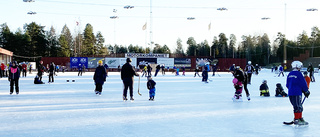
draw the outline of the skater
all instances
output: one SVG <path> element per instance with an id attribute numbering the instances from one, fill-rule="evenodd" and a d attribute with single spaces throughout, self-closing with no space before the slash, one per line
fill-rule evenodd
<path id="1" fill-rule="evenodd" d="M 53 83 L 54 81 L 54 76 L 53 78 L 54 72 L 55 67 L 54 62 L 51 62 L 49 69 L 49 79 L 48 83 Z"/>
<path id="2" fill-rule="evenodd" d="M 144 76 L 147 77 L 147 66 L 146 65 L 143 67 L 142 74 L 143 72 L 142 77 Z"/>
<path id="3" fill-rule="evenodd" d="M 257 64 L 256 63 L 255 70 L 255 74 L 258 75 L 259 74 L 260 66 Z"/>
<path id="4" fill-rule="evenodd" d="M 36 75 L 34 79 L 34 84 L 44 84 L 44 82 L 40 81 L 38 76 Z"/>
<path id="5" fill-rule="evenodd" d="M 311 81 L 310 77 L 308 77 L 308 72 L 306 70 L 304 73 L 303 71 L 304 77 L 305 79 L 308 87 L 309 89 L 309 85 Z"/>
<path id="6" fill-rule="evenodd" d="M 231 67 L 230 65 L 229 71 L 231 71 L 233 73 L 235 70 L 236 68 L 234 63 Z"/>
<path id="7" fill-rule="evenodd" d="M 308 121 L 307 123 L 302 117 L 303 108 L 302 103 L 302 93 L 304 94 L 307 99 L 310 94 L 307 84 L 305 80 L 300 71 L 300 70 L 303 66 L 302 62 L 298 61 L 293 61 L 291 65 L 293 70 L 288 74 L 287 79 L 286 87 L 288 88 L 288 92 L 289 98 L 294 110 L 294 117 L 293 124 L 300 125 L 308 125 Z"/>
<path id="8" fill-rule="evenodd" d="M 174 64 L 173 70 L 172 68 L 172 73 L 175 73 L 177 68 Z"/>
<path id="9" fill-rule="evenodd" d="M 17 62 L 13 61 L 15 62 L 12 62 L 12 66 L 10 67 L 8 81 L 9 79 L 10 85 L 10 95 L 14 94 L 13 93 L 13 86 L 15 86 L 15 90 L 17 95 L 19 94 L 19 84 L 20 70 L 17 65 Z"/>
<path id="10" fill-rule="evenodd" d="M 131 64 L 130 63 L 132 62 L 130 58 L 128 58 L 127 57 L 126 62 L 122 67 L 121 72 L 121 78 L 123 82 L 124 86 L 123 95 L 123 100 L 126 101 L 127 99 L 127 91 L 129 87 L 130 93 L 130 100 L 132 101 L 134 100 L 133 95 L 133 80 L 134 82 L 133 76 L 138 76 L 140 75 L 136 73 L 133 68 Z"/>
<path id="11" fill-rule="evenodd" d="M 104 65 L 103 67 L 103 63 L 102 60 L 99 60 L 98 62 L 99 66 L 96 69 L 94 74 L 93 79 L 95 83 L 95 92 L 97 95 L 101 95 L 102 91 L 102 87 L 104 83 L 106 80 L 106 71 Z"/>
<path id="12" fill-rule="evenodd" d="M 233 75 L 234 73 L 234 78 L 232 82 L 233 82 L 235 90 L 236 90 L 235 93 L 234 97 L 232 98 L 234 102 L 235 101 L 242 101 L 242 88 L 243 86 L 242 81 L 244 81 L 244 77 L 243 73 L 244 74 L 241 70 L 239 66 L 238 65 L 235 69 Z"/>
<path id="13" fill-rule="evenodd" d="M 83 66 L 82 68 L 81 64 L 79 64 L 78 69 L 78 76 L 82 76 L 82 72 Z"/>
<path id="14" fill-rule="evenodd" d="M 37 74 L 39 78 L 40 81 L 42 81 L 42 77 L 44 70 L 43 61 L 40 61 L 37 69 L 38 69 L 38 73 Z"/>
<path id="15" fill-rule="evenodd" d="M 84 74 L 86 70 L 86 66 L 83 64 L 82 65 L 82 71 Z"/>
<path id="16" fill-rule="evenodd" d="M 147 67 L 148 76 L 152 76 L 152 72 L 151 74 L 152 68 L 150 64 L 148 64 Z"/>
<path id="17" fill-rule="evenodd" d="M 209 72 L 208 64 L 204 66 L 203 67 L 202 75 L 203 79 L 202 77 L 202 82 L 208 83 L 207 79 L 208 81 L 208 70 Z"/>
<path id="18" fill-rule="evenodd" d="M 260 86 L 260 96 L 269 97 L 270 96 L 269 89 L 267 84 L 267 80 L 263 80 L 261 85 Z"/>
<path id="19" fill-rule="evenodd" d="M 178 76 L 179 74 L 179 69 L 180 71 L 179 67 L 176 68 L 176 72 L 175 76 Z"/>
<path id="20" fill-rule="evenodd" d="M 31 73 L 32 69 L 32 64 L 30 62 L 29 69 L 29 74 L 33 74 Z"/>
<path id="21" fill-rule="evenodd" d="M 149 100 L 152 101 L 154 101 L 155 94 L 156 88 L 155 90 L 156 81 L 155 83 L 153 79 L 152 81 L 152 77 L 148 77 L 147 87 L 149 90 L 149 98 L 150 96 Z"/>
<path id="22" fill-rule="evenodd" d="M 165 66 L 164 63 L 161 67 L 162 75 L 165 75 Z"/>
<path id="23" fill-rule="evenodd" d="M 276 91 L 275 97 L 288 97 L 287 93 L 285 93 L 283 88 L 281 84 L 279 83 L 276 84 L 276 88 L 275 93 Z"/>
<path id="24" fill-rule="evenodd" d="M 250 98 L 250 94 L 248 88 L 247 90 L 247 85 L 248 83 L 247 82 L 248 78 L 246 73 L 244 73 L 241 69 L 240 72 L 241 70 L 244 76 L 243 86 L 246 93 L 247 99 L 248 101 L 252 100 Z"/>
<path id="25" fill-rule="evenodd" d="M 155 78 L 160 70 L 160 65 L 159 63 L 156 67 Z"/>
<path id="26" fill-rule="evenodd" d="M 196 77 L 197 74 L 200 78 L 199 72 L 199 68 L 197 67 L 196 66 L 195 71 L 194 77 Z"/>
<path id="27" fill-rule="evenodd" d="M 279 64 L 279 72 L 278 77 L 279 77 L 281 73 L 284 78 L 284 69 L 281 64 L 280 66 Z"/>
<path id="28" fill-rule="evenodd" d="M 104 66 L 104 67 L 106 70 L 106 77 L 108 77 L 108 71 L 109 67 L 106 63 Z"/>
<path id="29" fill-rule="evenodd" d="M 58 74 L 60 67 L 59 69 L 59 65 L 56 65 L 55 72 L 57 72 Z M 56 74 L 56 76 L 57 76 L 57 75 Z"/>
<path id="30" fill-rule="evenodd" d="M 212 76 L 215 76 L 215 71 L 216 73 L 217 67 L 215 63 L 212 67 L 212 72 L 213 72 Z"/>
<path id="31" fill-rule="evenodd" d="M 251 84 L 251 79 L 253 71 L 254 73 L 254 68 L 252 64 L 251 65 L 251 61 L 248 61 L 248 65 L 246 65 L 245 70 L 245 71 L 247 74 L 247 84 Z"/>
<path id="32" fill-rule="evenodd" d="M 22 67 L 22 77 L 26 77 L 27 71 L 27 66 L 25 62 L 23 62 Z"/>
<path id="33" fill-rule="evenodd" d="M 183 66 L 182 69 L 183 74 L 181 75 L 185 76 L 185 66 Z"/>
<path id="34" fill-rule="evenodd" d="M 309 65 L 307 69 L 308 73 L 309 71 L 309 76 L 311 80 L 311 82 L 315 82 L 314 73 L 314 69 L 311 62 L 310 64 L 309 62 Z"/>

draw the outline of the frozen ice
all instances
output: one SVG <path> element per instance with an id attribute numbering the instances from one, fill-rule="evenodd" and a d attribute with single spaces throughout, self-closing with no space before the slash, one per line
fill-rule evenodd
<path id="1" fill-rule="evenodd" d="M 248 101 L 243 90 L 243 102 L 233 102 L 232 98 L 235 91 L 233 87 L 231 73 L 223 72 L 218 72 L 219 75 L 212 77 L 212 72 L 209 73 L 209 83 L 202 83 L 200 77 L 193 77 L 194 73 L 189 72 L 184 76 L 176 76 L 168 71 L 165 76 L 159 75 L 153 78 L 156 83 L 156 90 L 155 101 L 149 101 L 148 91 L 146 86 L 147 78 L 141 78 L 140 87 L 141 96 L 137 95 L 139 77 L 135 77 L 134 90 L 134 102 L 122 102 L 122 95 L 123 87 L 119 72 L 111 72 L 103 88 L 102 96 L 97 96 L 94 92 L 93 72 L 87 72 L 80 76 L 75 72 L 57 73 L 54 83 L 47 84 L 48 76 L 44 74 L 43 79 L 46 84 L 38 85 L 33 84 L 34 73 L 20 79 L 20 94 L 9 95 L 9 83 L 7 78 L 0 78 L 0 137 L 12 137 L 43 136 L 47 137 L 56 136 L 65 136 L 69 137 L 76 136 L 100 136 L 113 137 L 132 136 L 137 137 L 150 136 L 160 136 L 169 137 L 174 136 L 185 137 L 222 136 L 251 137 L 262 136 L 283 137 L 320 136 L 320 104 L 319 82 L 310 83 L 310 97 L 305 100 L 303 116 L 305 120 L 309 122 L 309 126 L 302 127 L 283 125 L 282 121 L 293 121 L 293 109 L 287 97 L 274 97 L 275 93 L 276 83 L 281 83 L 287 93 L 286 77 L 278 77 L 268 69 L 263 69 L 259 75 L 253 75 L 251 85 L 248 85 L 252 100 Z M 259 97 L 259 87 L 264 78 L 268 81 L 270 97 Z M 316 81 L 320 79 L 320 75 L 315 74 Z"/>

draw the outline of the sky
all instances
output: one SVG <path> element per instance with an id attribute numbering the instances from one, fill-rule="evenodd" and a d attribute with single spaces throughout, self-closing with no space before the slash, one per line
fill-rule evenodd
<path id="1" fill-rule="evenodd" d="M 228 38 L 232 34 L 236 34 L 237 42 L 241 42 L 241 35 L 249 35 L 253 36 L 267 33 L 271 42 L 275 39 L 278 32 L 284 33 L 289 40 L 295 40 L 305 30 L 310 37 L 311 28 L 320 24 L 319 11 L 310 12 L 305 9 L 314 8 L 319 9 L 320 1 L 316 0 L 267 0 L 225 0 L 223 1 L 213 0 L 114 0 L 37 0 L 29 3 L 22 0 L 1 0 L 0 3 L 0 23 L 6 23 L 14 33 L 18 28 L 23 29 L 24 24 L 33 22 L 45 26 L 45 30 L 49 30 L 52 25 L 56 29 L 57 36 L 61 33 L 62 27 L 66 24 L 73 35 L 84 30 L 87 23 L 90 23 L 93 27 L 95 35 L 100 30 L 105 39 L 105 44 L 115 44 L 127 46 L 131 44 L 146 47 L 150 41 L 162 45 L 167 45 L 173 51 L 176 47 L 176 42 L 179 37 L 185 49 L 187 48 L 186 40 L 190 37 L 194 37 L 197 43 L 203 42 L 205 40 L 212 42 L 214 36 L 218 36 L 221 33 L 225 33 Z M 135 6 L 131 9 L 122 8 L 127 5 Z M 225 11 L 216 10 L 222 7 L 229 9 Z M 34 15 L 26 14 L 30 11 L 38 13 Z M 110 19 L 111 16 L 118 16 L 118 19 Z M 194 17 L 194 20 L 188 20 L 187 17 Z M 263 17 L 268 17 L 270 20 L 262 20 Z M 146 30 L 141 29 L 147 23 Z M 151 19 L 150 18 L 150 6 L 152 10 Z M 75 22 L 79 22 L 78 27 Z M 209 30 L 209 24 L 211 24 L 211 28 Z M 113 12 L 115 8 L 117 12 Z"/>

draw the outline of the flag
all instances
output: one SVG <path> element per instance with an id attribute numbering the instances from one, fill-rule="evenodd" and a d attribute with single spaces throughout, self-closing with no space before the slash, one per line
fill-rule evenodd
<path id="1" fill-rule="evenodd" d="M 208 26 L 208 30 L 211 30 L 211 21 L 210 24 Z"/>
<path id="2" fill-rule="evenodd" d="M 145 23 L 142 28 L 142 30 L 146 30 L 147 24 L 148 23 Z"/>

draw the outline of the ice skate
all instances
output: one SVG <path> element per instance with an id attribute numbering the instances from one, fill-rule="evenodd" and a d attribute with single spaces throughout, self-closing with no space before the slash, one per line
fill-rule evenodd
<path id="1" fill-rule="evenodd" d="M 308 125 L 308 122 L 307 122 L 302 118 L 298 119 L 295 119 L 294 121 L 294 125 L 300 125 L 298 126 L 303 125 Z"/>
<path id="2" fill-rule="evenodd" d="M 127 101 L 128 100 L 127 97 L 123 96 L 123 101 Z"/>

